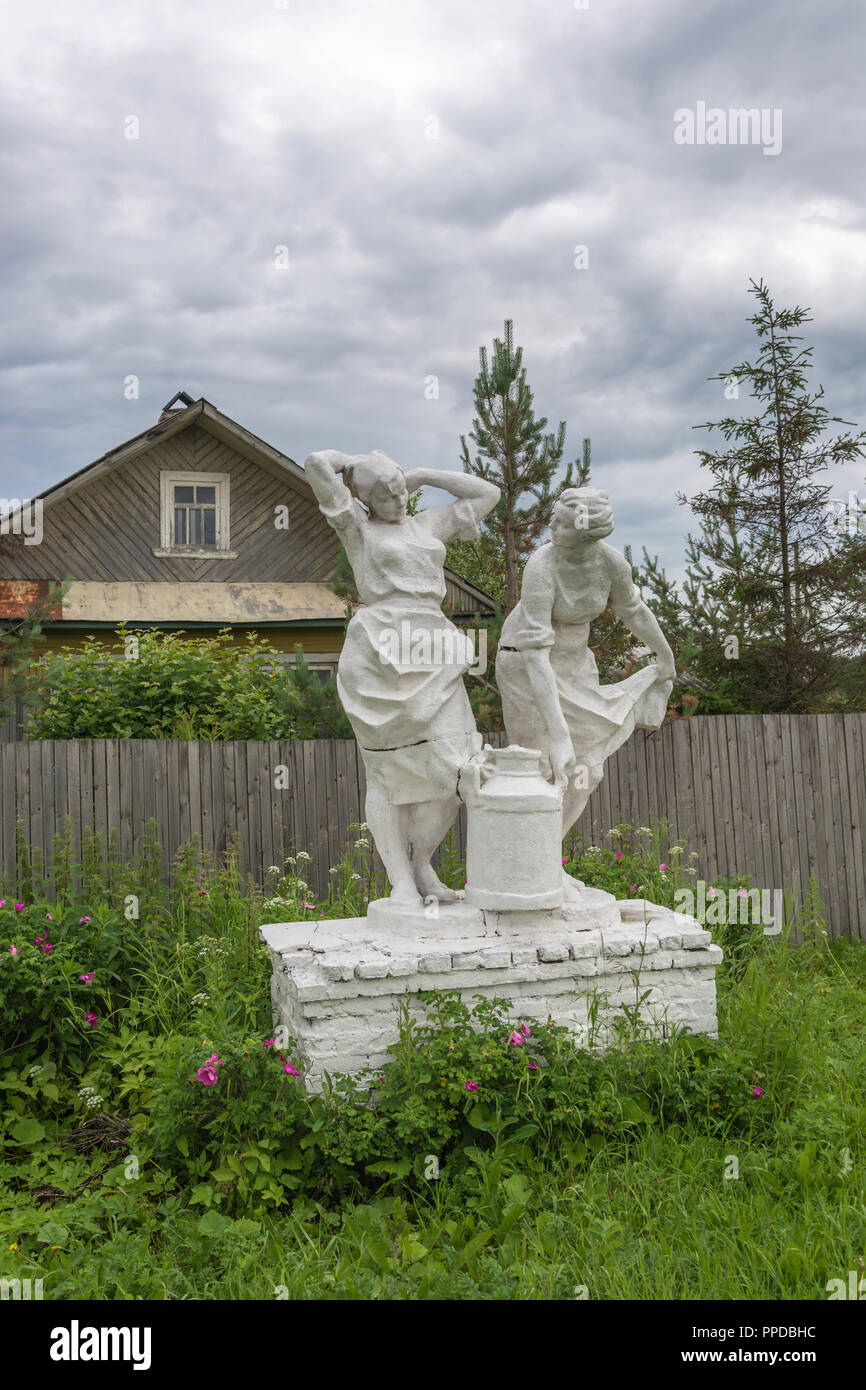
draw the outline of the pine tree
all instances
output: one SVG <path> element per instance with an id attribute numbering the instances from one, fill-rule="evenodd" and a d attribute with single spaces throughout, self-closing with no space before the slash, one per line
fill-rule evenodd
<path id="1" fill-rule="evenodd" d="M 512 320 L 505 321 L 504 340 L 494 339 L 492 363 L 484 346 L 480 347 L 480 369 L 474 385 L 475 420 L 469 436 L 478 452 L 473 460 L 465 436 L 461 437 L 463 470 L 494 482 L 501 490 L 500 502 L 482 524 L 480 540 L 468 543 L 476 548 L 477 572 L 488 570 L 498 580 L 496 598 L 503 597 L 506 614 L 517 604 L 522 568 L 550 524 L 559 484 L 552 490 L 564 451 L 566 422 L 561 422 L 556 433 L 546 433 L 547 418 L 535 418 L 532 393 L 526 382 L 526 370 L 522 365 L 522 347 L 514 348 Z M 569 464 L 561 486 L 585 484 L 589 471 L 588 449 L 582 464 Z M 465 551 L 461 568 L 459 555 L 452 551 L 456 569 L 470 579 Z"/>

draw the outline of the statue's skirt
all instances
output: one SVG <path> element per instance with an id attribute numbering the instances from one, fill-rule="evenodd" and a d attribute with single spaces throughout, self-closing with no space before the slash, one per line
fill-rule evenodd
<path id="1" fill-rule="evenodd" d="M 455 797 L 460 769 L 481 746 L 463 678 L 475 658 L 471 642 L 444 615 L 436 600 L 382 600 L 359 609 L 350 621 L 338 664 L 337 689 L 360 746 L 368 781 L 384 789 L 393 804 L 408 804 Z"/>
<path id="2" fill-rule="evenodd" d="M 560 705 L 570 734 L 578 766 L 587 769 L 589 789 L 601 782 L 605 760 L 629 738 L 635 727 L 655 729 L 662 723 L 672 682 L 659 681 L 653 663 L 615 684 L 601 685 L 594 656 L 587 646 L 577 650 L 566 641 L 550 647 L 550 659 L 556 682 Z M 537 713 L 524 652 L 500 647 L 496 663 L 496 679 L 502 702 L 504 721 L 510 742 L 541 749 L 546 761 L 551 739 Z"/>

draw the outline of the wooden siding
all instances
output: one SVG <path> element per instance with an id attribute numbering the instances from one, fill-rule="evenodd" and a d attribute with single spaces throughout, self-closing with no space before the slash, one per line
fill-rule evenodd
<path id="1" fill-rule="evenodd" d="M 27 546 L 17 537 L 0 538 L 0 578 L 59 579 L 69 575 L 78 580 L 130 581 L 215 580 L 235 581 L 328 582 L 339 554 L 337 538 L 320 513 L 314 499 L 303 494 L 287 471 L 281 475 L 275 466 L 255 464 L 196 424 L 171 437 L 154 443 L 146 453 L 82 485 L 44 509 L 44 535 L 41 545 Z M 151 554 L 160 544 L 160 472 L 180 470 L 227 473 L 230 478 L 230 545 L 238 558 L 174 559 Z M 289 530 L 277 530 L 273 524 L 277 505 L 289 507 Z"/>

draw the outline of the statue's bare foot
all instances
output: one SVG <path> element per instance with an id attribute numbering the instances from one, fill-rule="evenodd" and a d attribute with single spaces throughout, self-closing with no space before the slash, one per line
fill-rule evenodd
<path id="1" fill-rule="evenodd" d="M 418 868 L 416 875 L 417 886 L 425 898 L 433 897 L 441 903 L 452 903 L 457 901 L 457 893 L 443 884 L 429 864 Z"/>
<path id="2" fill-rule="evenodd" d="M 391 887 L 389 900 L 396 905 L 406 907 L 423 907 L 423 899 L 410 875 L 396 881 Z"/>
<path id="3" fill-rule="evenodd" d="M 563 870 L 563 897 L 565 902 L 580 902 L 582 899 L 582 891 L 586 885 L 577 880 Z"/>

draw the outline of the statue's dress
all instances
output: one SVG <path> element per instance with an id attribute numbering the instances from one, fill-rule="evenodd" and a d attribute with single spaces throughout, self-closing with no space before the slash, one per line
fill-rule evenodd
<path id="1" fill-rule="evenodd" d="M 524 573 L 521 599 L 504 623 L 498 648 L 496 675 L 509 742 L 540 749 L 547 758 L 551 740 L 538 713 L 527 670 L 525 651 L 548 647 L 561 709 L 570 733 L 578 767 L 586 769 L 587 780 L 581 784 L 591 790 L 602 781 L 604 762 L 629 737 L 635 727 L 657 729 L 663 721 L 671 683 L 659 681 L 655 666 L 651 664 L 622 681 L 602 686 L 595 659 L 588 645 L 590 622 L 599 616 L 608 602 L 608 586 L 594 587 L 579 570 L 570 565 L 568 556 L 548 542 L 530 557 Z M 624 583 L 618 576 L 612 582 L 621 607 L 638 606 L 641 598 L 630 580 Z M 603 551 L 616 555 L 608 546 Z"/>
<path id="2" fill-rule="evenodd" d="M 446 593 L 444 574 L 445 542 L 455 538 L 470 539 L 478 533 L 470 503 L 462 501 L 407 517 L 402 525 L 381 521 L 368 514 L 344 487 L 342 497 L 335 506 L 320 508 L 344 544 L 362 603 L 350 621 L 338 663 L 337 690 L 357 738 L 368 779 L 384 788 L 393 804 L 410 804 L 455 796 L 459 770 L 481 745 L 462 677 L 475 660 L 472 643 L 446 617 L 440 607 Z"/>

